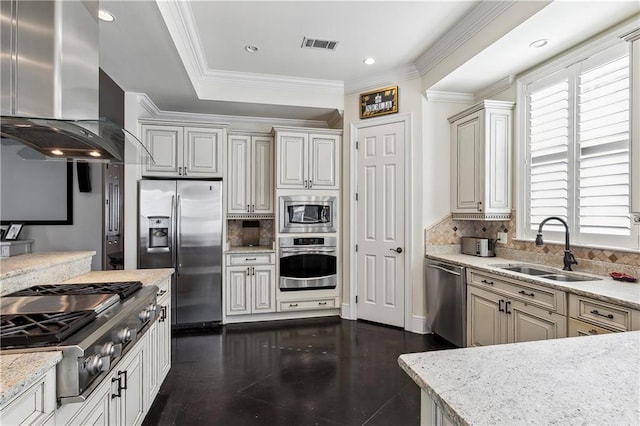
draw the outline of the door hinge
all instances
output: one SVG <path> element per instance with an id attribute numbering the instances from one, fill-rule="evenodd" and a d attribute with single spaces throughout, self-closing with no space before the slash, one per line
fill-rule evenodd
<path id="1" fill-rule="evenodd" d="M 355 193 L 355 200 L 358 201 L 358 193 Z"/>
<path id="2" fill-rule="evenodd" d="M 355 148 L 357 151 L 359 147 L 359 143 L 357 140 L 355 144 Z"/>
<path id="3" fill-rule="evenodd" d="M 357 305 L 358 301 L 358 296 L 356 296 L 355 298 L 355 302 Z"/>
<path id="4" fill-rule="evenodd" d="M 358 252 L 358 244 L 356 244 L 355 247 L 355 251 Z"/>

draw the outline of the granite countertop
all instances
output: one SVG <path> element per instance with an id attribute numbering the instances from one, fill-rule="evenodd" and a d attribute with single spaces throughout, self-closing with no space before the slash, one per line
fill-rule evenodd
<path id="1" fill-rule="evenodd" d="M 162 268 L 158 269 L 117 270 L 92 271 L 63 282 L 69 284 L 78 283 L 111 282 L 140 281 L 144 285 L 152 285 L 170 276 L 175 270 L 171 268 Z"/>
<path id="2" fill-rule="evenodd" d="M 553 424 L 599 424 L 636 425 L 640 423 L 640 331 L 578 337 L 400 355 L 398 362 L 401 367 L 434 401 L 455 424 L 466 425 L 507 424 L 511 425 L 530 424 L 534 425 Z"/>
<path id="3" fill-rule="evenodd" d="M 75 260 L 94 256 L 96 251 L 79 251 L 77 252 L 42 252 L 26 254 L 0 259 L 0 281 L 19 275 L 26 274 L 30 272 L 42 270 L 54 266 L 70 262 Z"/>
<path id="4" fill-rule="evenodd" d="M 62 352 L 58 351 L 50 351 L 46 352 L 38 352 L 14 354 L 3 354 L 0 358 L 0 406 L 4 405 L 14 397 L 34 383 L 49 370 L 55 367 L 62 358 Z"/>
<path id="5" fill-rule="evenodd" d="M 584 276 L 593 277 L 594 281 L 560 282 L 515 272 L 499 269 L 494 265 L 519 264 L 534 264 L 532 263 L 497 257 L 480 257 L 456 253 L 458 254 L 426 253 L 425 258 L 475 269 L 491 273 L 500 276 L 547 287 L 612 303 L 640 310 L 640 283 L 635 283 L 616 281 L 609 277 L 595 275 L 576 271 L 575 273 Z M 553 268 L 543 265 L 539 265 L 546 269 L 554 269 L 561 273 L 565 272 L 558 268 Z"/>
<path id="6" fill-rule="evenodd" d="M 274 253 L 275 249 L 271 246 L 233 246 L 224 252 L 227 254 L 256 253 L 260 252 L 265 253 Z"/>

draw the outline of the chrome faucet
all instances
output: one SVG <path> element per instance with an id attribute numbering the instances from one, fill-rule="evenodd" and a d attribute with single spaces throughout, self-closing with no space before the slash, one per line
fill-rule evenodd
<path id="1" fill-rule="evenodd" d="M 564 225 L 565 229 L 565 244 L 564 255 L 563 259 L 564 265 L 563 270 L 571 271 L 571 265 L 573 264 L 577 265 L 578 263 L 573 255 L 570 251 L 569 236 L 569 231 L 567 223 L 562 219 L 558 217 L 548 217 L 541 222 L 539 226 L 538 232 L 536 238 L 535 243 L 537 247 L 543 246 L 542 232 L 542 228 L 545 223 L 553 219 L 559 221 Z"/>

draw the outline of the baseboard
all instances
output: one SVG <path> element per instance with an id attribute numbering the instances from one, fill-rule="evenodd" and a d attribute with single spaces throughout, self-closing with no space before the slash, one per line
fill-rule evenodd
<path id="1" fill-rule="evenodd" d="M 351 304 L 347 303 L 343 303 L 341 306 L 341 317 L 344 319 L 352 320 L 356 320 L 358 318 L 355 318 L 354 313 L 353 313 L 351 308 Z"/>
<path id="2" fill-rule="evenodd" d="M 424 334 L 431 333 L 430 329 L 427 325 L 425 317 L 413 315 L 411 319 L 411 326 L 409 330 L 414 333 L 420 334 Z"/>

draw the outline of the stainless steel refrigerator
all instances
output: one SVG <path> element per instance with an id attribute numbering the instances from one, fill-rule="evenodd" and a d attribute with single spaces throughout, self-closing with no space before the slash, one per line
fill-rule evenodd
<path id="1" fill-rule="evenodd" d="M 173 328 L 208 326 L 222 321 L 222 310 L 221 268 L 222 260 L 222 181 L 162 180 L 140 180 L 138 187 L 138 205 L 139 217 L 138 260 L 139 268 L 158 268 L 173 267 L 175 272 L 172 278 L 172 324 Z"/>

